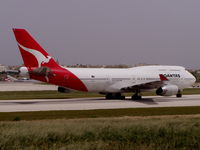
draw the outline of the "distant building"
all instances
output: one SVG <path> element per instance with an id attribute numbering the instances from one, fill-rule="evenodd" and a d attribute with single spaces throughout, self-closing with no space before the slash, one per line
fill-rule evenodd
<path id="1" fill-rule="evenodd" d="M 7 67 L 3 65 L 0 64 L 0 72 L 6 71 Z"/>

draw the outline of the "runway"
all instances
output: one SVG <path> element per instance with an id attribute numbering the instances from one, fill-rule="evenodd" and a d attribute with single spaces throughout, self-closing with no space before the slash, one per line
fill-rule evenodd
<path id="1" fill-rule="evenodd" d="M 53 90 L 57 90 L 57 86 L 53 85 L 45 84 L 38 83 L 22 82 L 0 82 L 0 91 L 38 91 Z"/>
<path id="2" fill-rule="evenodd" d="M 51 99 L 29 100 L 0 100 L 0 112 L 14 112 L 35 111 L 40 111 L 61 110 L 83 110 L 104 109 L 108 109 L 129 108 L 140 108 L 161 107 L 166 107 L 187 106 L 200 106 L 200 95 L 183 95 L 183 97 L 181 98 L 171 97 L 149 96 L 144 96 L 142 100 L 133 101 L 129 99 L 125 100 L 106 100 L 103 98 L 89 98 L 67 99 Z"/>

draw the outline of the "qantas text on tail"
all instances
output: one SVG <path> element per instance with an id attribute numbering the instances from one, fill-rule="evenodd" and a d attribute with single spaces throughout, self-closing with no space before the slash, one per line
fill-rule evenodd
<path id="1" fill-rule="evenodd" d="M 126 98 L 120 94 L 126 92 L 131 92 L 135 93 L 132 97 L 132 99 L 141 99 L 140 92 L 150 90 L 155 90 L 157 95 L 167 96 L 176 95 L 181 98 L 181 93 L 183 89 L 188 87 L 192 85 L 196 80 L 193 75 L 188 72 L 184 67 L 176 66 L 144 66 L 125 69 L 88 68 L 65 68 L 57 64 L 53 57 L 48 54 L 32 37 L 26 30 L 22 29 L 13 29 L 14 34 L 16 38 L 18 46 L 24 62 L 25 67 L 20 68 L 21 73 L 25 73 L 29 74 L 30 78 L 33 79 L 57 85 L 60 92 L 66 92 L 70 90 L 75 90 L 87 92 L 96 92 L 100 93 L 105 94 L 107 99 L 122 99 Z"/>

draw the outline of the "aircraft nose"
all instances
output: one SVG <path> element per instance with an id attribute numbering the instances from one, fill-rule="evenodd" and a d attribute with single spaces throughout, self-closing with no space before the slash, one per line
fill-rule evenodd
<path id="1" fill-rule="evenodd" d="M 191 82 L 193 85 L 196 81 L 196 80 L 195 76 L 190 73 L 191 78 Z"/>
<path id="2" fill-rule="evenodd" d="M 187 77 L 189 80 L 188 84 L 189 83 L 191 85 L 193 85 L 196 81 L 196 79 L 194 75 L 188 71 L 187 72 Z"/>
<path id="3" fill-rule="evenodd" d="M 196 81 L 196 79 L 192 74 L 193 78 L 193 83 L 197 82 Z"/>

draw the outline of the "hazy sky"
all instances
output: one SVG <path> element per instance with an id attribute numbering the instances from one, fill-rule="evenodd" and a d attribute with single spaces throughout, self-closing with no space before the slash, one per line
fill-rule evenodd
<path id="1" fill-rule="evenodd" d="M 0 0 L 0 64 L 11 65 L 18 65 L 23 63 L 19 52 L 11 28 L 26 28 L 37 40 L 55 59 L 59 59 L 61 64 L 106 64 L 110 65 L 117 64 L 127 64 L 129 65 L 141 63 L 157 64 L 176 65 L 181 65 L 190 68 L 195 68 L 200 69 L 200 0 Z"/>

